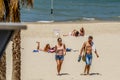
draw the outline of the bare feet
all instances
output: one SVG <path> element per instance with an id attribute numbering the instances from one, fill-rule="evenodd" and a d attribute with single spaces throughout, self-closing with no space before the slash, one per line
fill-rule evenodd
<path id="1" fill-rule="evenodd" d="M 61 76 L 60 72 L 59 74 L 58 72 L 57 76 Z"/>
<path id="2" fill-rule="evenodd" d="M 91 75 L 89 74 L 84 73 L 80 75 L 85 75 L 83 76 Z"/>

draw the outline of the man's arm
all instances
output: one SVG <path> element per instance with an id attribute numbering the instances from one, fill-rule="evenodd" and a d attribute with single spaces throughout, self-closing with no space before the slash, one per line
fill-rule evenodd
<path id="1" fill-rule="evenodd" d="M 82 53 L 85 47 L 86 43 L 87 42 L 84 42 L 80 51 L 80 56 L 82 56 Z"/>
<path id="2" fill-rule="evenodd" d="M 86 43 L 84 42 L 80 51 L 80 54 L 78 58 L 78 62 L 80 62 L 81 61 L 82 53 L 85 47 Z"/>
<path id="3" fill-rule="evenodd" d="M 97 57 L 99 57 L 99 56 L 96 49 L 94 50 L 96 51 L 94 51 Z"/>
<path id="4" fill-rule="evenodd" d="M 93 42 L 92 44 L 92 48 L 95 53 L 98 58 L 100 56 L 98 54 L 95 46 Z"/>
<path id="5" fill-rule="evenodd" d="M 64 43 L 64 55 L 66 55 L 66 47 Z"/>

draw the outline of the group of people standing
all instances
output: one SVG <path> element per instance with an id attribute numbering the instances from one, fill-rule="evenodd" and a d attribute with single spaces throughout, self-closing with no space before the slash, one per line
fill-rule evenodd
<path id="1" fill-rule="evenodd" d="M 91 36 L 89 36 L 87 41 L 83 43 L 82 48 L 81 47 L 79 57 L 78 60 L 79 63 L 82 57 L 83 57 L 82 53 L 84 52 L 85 61 L 86 63 L 85 67 L 84 72 L 85 75 L 89 75 L 90 68 L 92 61 L 92 52 L 94 51 L 97 57 L 99 57 L 99 56 L 95 47 L 94 48 L 93 37 Z M 64 56 L 66 55 L 66 47 L 64 43 L 62 43 L 62 39 L 60 38 L 58 38 L 57 41 L 58 43 L 55 47 L 55 53 L 56 53 L 55 57 L 57 64 L 57 69 L 58 75 L 62 75 L 60 73 L 62 64 L 64 60 Z"/>

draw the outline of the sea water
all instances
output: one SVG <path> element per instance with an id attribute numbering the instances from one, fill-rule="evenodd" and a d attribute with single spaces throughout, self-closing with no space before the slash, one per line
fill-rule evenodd
<path id="1" fill-rule="evenodd" d="M 34 0 L 34 7 L 31 9 L 23 7 L 21 7 L 21 20 L 25 22 L 35 22 L 39 21 L 37 22 L 44 21 L 42 22 L 46 21 L 44 22 L 51 21 L 89 21 L 93 20 L 91 21 L 97 20 L 120 21 L 120 0 L 53 0 L 53 4 L 52 6 L 51 3 L 52 0 Z M 51 14 L 51 7 L 53 6 L 53 14 Z"/>

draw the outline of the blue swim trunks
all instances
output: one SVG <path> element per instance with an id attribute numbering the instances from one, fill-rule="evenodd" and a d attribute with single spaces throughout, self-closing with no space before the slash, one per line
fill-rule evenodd
<path id="1" fill-rule="evenodd" d="M 55 55 L 55 59 L 58 60 L 64 60 L 64 55 Z"/>
<path id="2" fill-rule="evenodd" d="M 92 52 L 91 54 L 87 54 L 87 52 L 85 56 L 86 58 L 86 65 L 91 65 L 92 61 Z"/>

